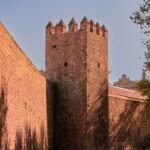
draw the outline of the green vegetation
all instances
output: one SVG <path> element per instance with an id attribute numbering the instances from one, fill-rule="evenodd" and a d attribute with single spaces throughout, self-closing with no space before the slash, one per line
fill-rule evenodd
<path id="1" fill-rule="evenodd" d="M 132 21 L 140 27 L 143 33 L 146 37 L 146 40 L 143 41 L 143 43 L 146 47 L 147 51 L 146 49 L 145 55 L 146 61 L 144 62 L 143 77 L 137 84 L 138 86 L 139 92 L 140 90 L 142 94 L 148 97 L 147 102 L 148 106 L 150 102 L 150 0 L 143 0 L 143 3 L 140 5 L 139 10 L 135 11 L 130 18 L 131 18 Z"/>
<path id="2" fill-rule="evenodd" d="M 150 135 L 149 134 L 147 135 L 139 140 L 139 141 L 134 144 L 134 147 L 138 149 L 144 150 L 148 148 L 150 148 Z"/>

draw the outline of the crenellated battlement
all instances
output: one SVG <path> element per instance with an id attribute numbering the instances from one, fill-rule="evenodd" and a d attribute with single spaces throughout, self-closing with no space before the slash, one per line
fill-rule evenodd
<path id="1" fill-rule="evenodd" d="M 47 25 L 46 32 L 46 75 L 48 80 L 53 83 L 57 86 L 58 96 L 54 101 L 54 124 L 56 128 L 61 128 L 61 130 L 55 131 L 53 132 L 55 137 L 54 140 L 54 149 L 61 150 L 106 150 L 108 146 L 107 140 L 108 133 L 103 131 L 107 131 L 108 122 L 107 118 L 108 91 L 108 35 L 106 27 L 86 17 L 84 17 L 79 24 L 73 17 L 69 22 L 67 26 L 62 19 L 54 26 L 51 22 Z"/>
<path id="2" fill-rule="evenodd" d="M 47 24 L 46 29 L 47 34 L 51 35 L 60 34 L 67 33 L 80 32 L 84 31 L 89 32 L 93 32 L 91 33 L 95 34 L 105 37 L 107 36 L 107 33 L 108 31 L 104 25 L 101 26 L 97 21 L 96 25 L 93 20 L 91 20 L 89 21 L 87 17 L 84 17 L 80 23 L 80 28 L 78 28 L 79 25 L 78 24 L 74 18 L 72 18 L 68 25 L 68 29 L 67 31 L 67 27 L 62 19 L 61 19 L 59 23 L 58 23 L 54 26 L 52 22 L 51 21 Z"/>

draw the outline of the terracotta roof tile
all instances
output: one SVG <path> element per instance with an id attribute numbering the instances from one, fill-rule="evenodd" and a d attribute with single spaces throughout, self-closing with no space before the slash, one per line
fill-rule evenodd
<path id="1" fill-rule="evenodd" d="M 138 91 L 132 90 L 127 89 L 114 86 L 109 85 L 109 95 L 114 95 L 123 96 L 128 98 L 132 98 L 142 100 L 146 99 L 146 96 L 142 96 Z"/>

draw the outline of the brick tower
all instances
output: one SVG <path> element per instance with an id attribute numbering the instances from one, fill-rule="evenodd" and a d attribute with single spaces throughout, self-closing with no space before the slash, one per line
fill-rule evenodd
<path id="1" fill-rule="evenodd" d="M 95 24 L 92 20 L 90 22 L 85 16 L 81 22 L 80 29 L 78 29 L 78 25 L 74 18 L 69 22 L 68 32 L 65 24 L 62 19 L 55 27 L 50 21 L 46 27 L 46 72 L 48 80 L 54 85 L 55 89 L 55 97 L 53 109 L 54 111 L 54 150 L 106 150 L 108 145 L 108 77 L 108 33 L 105 26 L 100 26 L 99 23 Z"/>

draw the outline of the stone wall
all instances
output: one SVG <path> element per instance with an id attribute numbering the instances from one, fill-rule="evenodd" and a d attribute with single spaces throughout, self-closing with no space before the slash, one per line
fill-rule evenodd
<path id="1" fill-rule="evenodd" d="M 45 150 L 47 146 L 47 127 L 46 92 L 46 81 L 44 76 L 42 76 L 30 61 L 19 47 L 0 22 L 0 127 L 1 125 L 0 132 L 0 149 L 3 149 L 7 147 L 13 150 L 20 150 L 24 148 L 29 150 L 31 147 L 36 150 L 37 145 L 40 149 L 40 150 L 44 149 Z"/>
<path id="2" fill-rule="evenodd" d="M 88 143 L 87 141 L 88 148 L 86 149 L 90 150 L 107 149 L 108 143 L 108 34 L 106 30 L 104 35 L 102 35 L 102 31 L 100 34 L 96 34 L 96 32 L 92 31 L 94 32 L 88 32 L 87 35 L 87 125 Z"/>
<path id="3" fill-rule="evenodd" d="M 106 149 L 108 137 L 108 57 L 108 50 L 107 31 L 105 27 L 101 27 L 97 22 L 96 26 L 93 21 L 89 21 L 85 16 L 81 22 L 80 29 L 78 29 L 78 25 L 73 18 L 69 24 L 68 31 L 66 30 L 66 26 L 62 19 L 55 27 L 50 21 L 46 28 L 46 72 L 47 78 L 52 84 L 55 90 L 54 111 L 54 149 L 59 150 L 87 150 Z"/>
<path id="4" fill-rule="evenodd" d="M 144 103 L 144 101 L 145 97 L 142 97 L 138 92 L 121 88 L 115 87 L 109 87 L 109 134 L 110 150 L 123 149 L 134 149 L 133 147 L 148 135 L 150 134 L 150 121 L 149 117 L 150 113 L 150 108 L 146 107 Z"/>
<path id="5" fill-rule="evenodd" d="M 94 25 L 93 21 L 89 21 L 85 17 L 81 23 L 80 31 L 74 18 L 69 25 L 69 30 L 67 33 L 65 24 L 62 20 L 55 28 L 50 22 L 46 29 L 46 73 L 42 71 L 43 75 L 40 73 L 26 56 L 0 22 L 0 127 L 0 149 L 16 150 L 29 149 L 35 149 L 46 150 L 49 142 L 49 149 L 62 150 L 88 150 L 111 149 L 109 150 L 133 149 L 134 145 L 146 136 L 150 134 L 150 123 L 149 118 L 150 112 L 150 108 L 146 107 L 144 102 L 146 98 L 142 96 L 136 91 L 113 86 L 109 86 L 109 94 L 108 91 L 108 38 L 106 27 L 102 27 L 98 24 Z M 48 79 L 46 80 L 44 76 Z"/>
<path id="6" fill-rule="evenodd" d="M 47 114 L 48 128 L 47 126 L 48 132 L 47 131 L 48 135 L 48 146 L 49 148 L 47 149 L 52 150 L 53 150 L 54 146 L 54 129 L 53 131 L 54 127 L 54 107 L 53 109 L 54 103 L 54 90 L 51 83 L 47 80 L 46 84 L 46 88 L 47 104 Z"/>
<path id="7" fill-rule="evenodd" d="M 47 34 L 46 57 L 46 72 L 48 80 L 50 81 L 54 90 L 54 95 L 55 99 L 53 104 L 54 116 L 54 149 L 59 150 L 67 150 L 65 149 L 74 150 L 72 149 L 78 150 L 82 149 L 82 150 L 86 149 L 86 103 L 86 53 L 86 33 L 79 32 L 75 33 L 69 33 L 54 35 Z"/>

